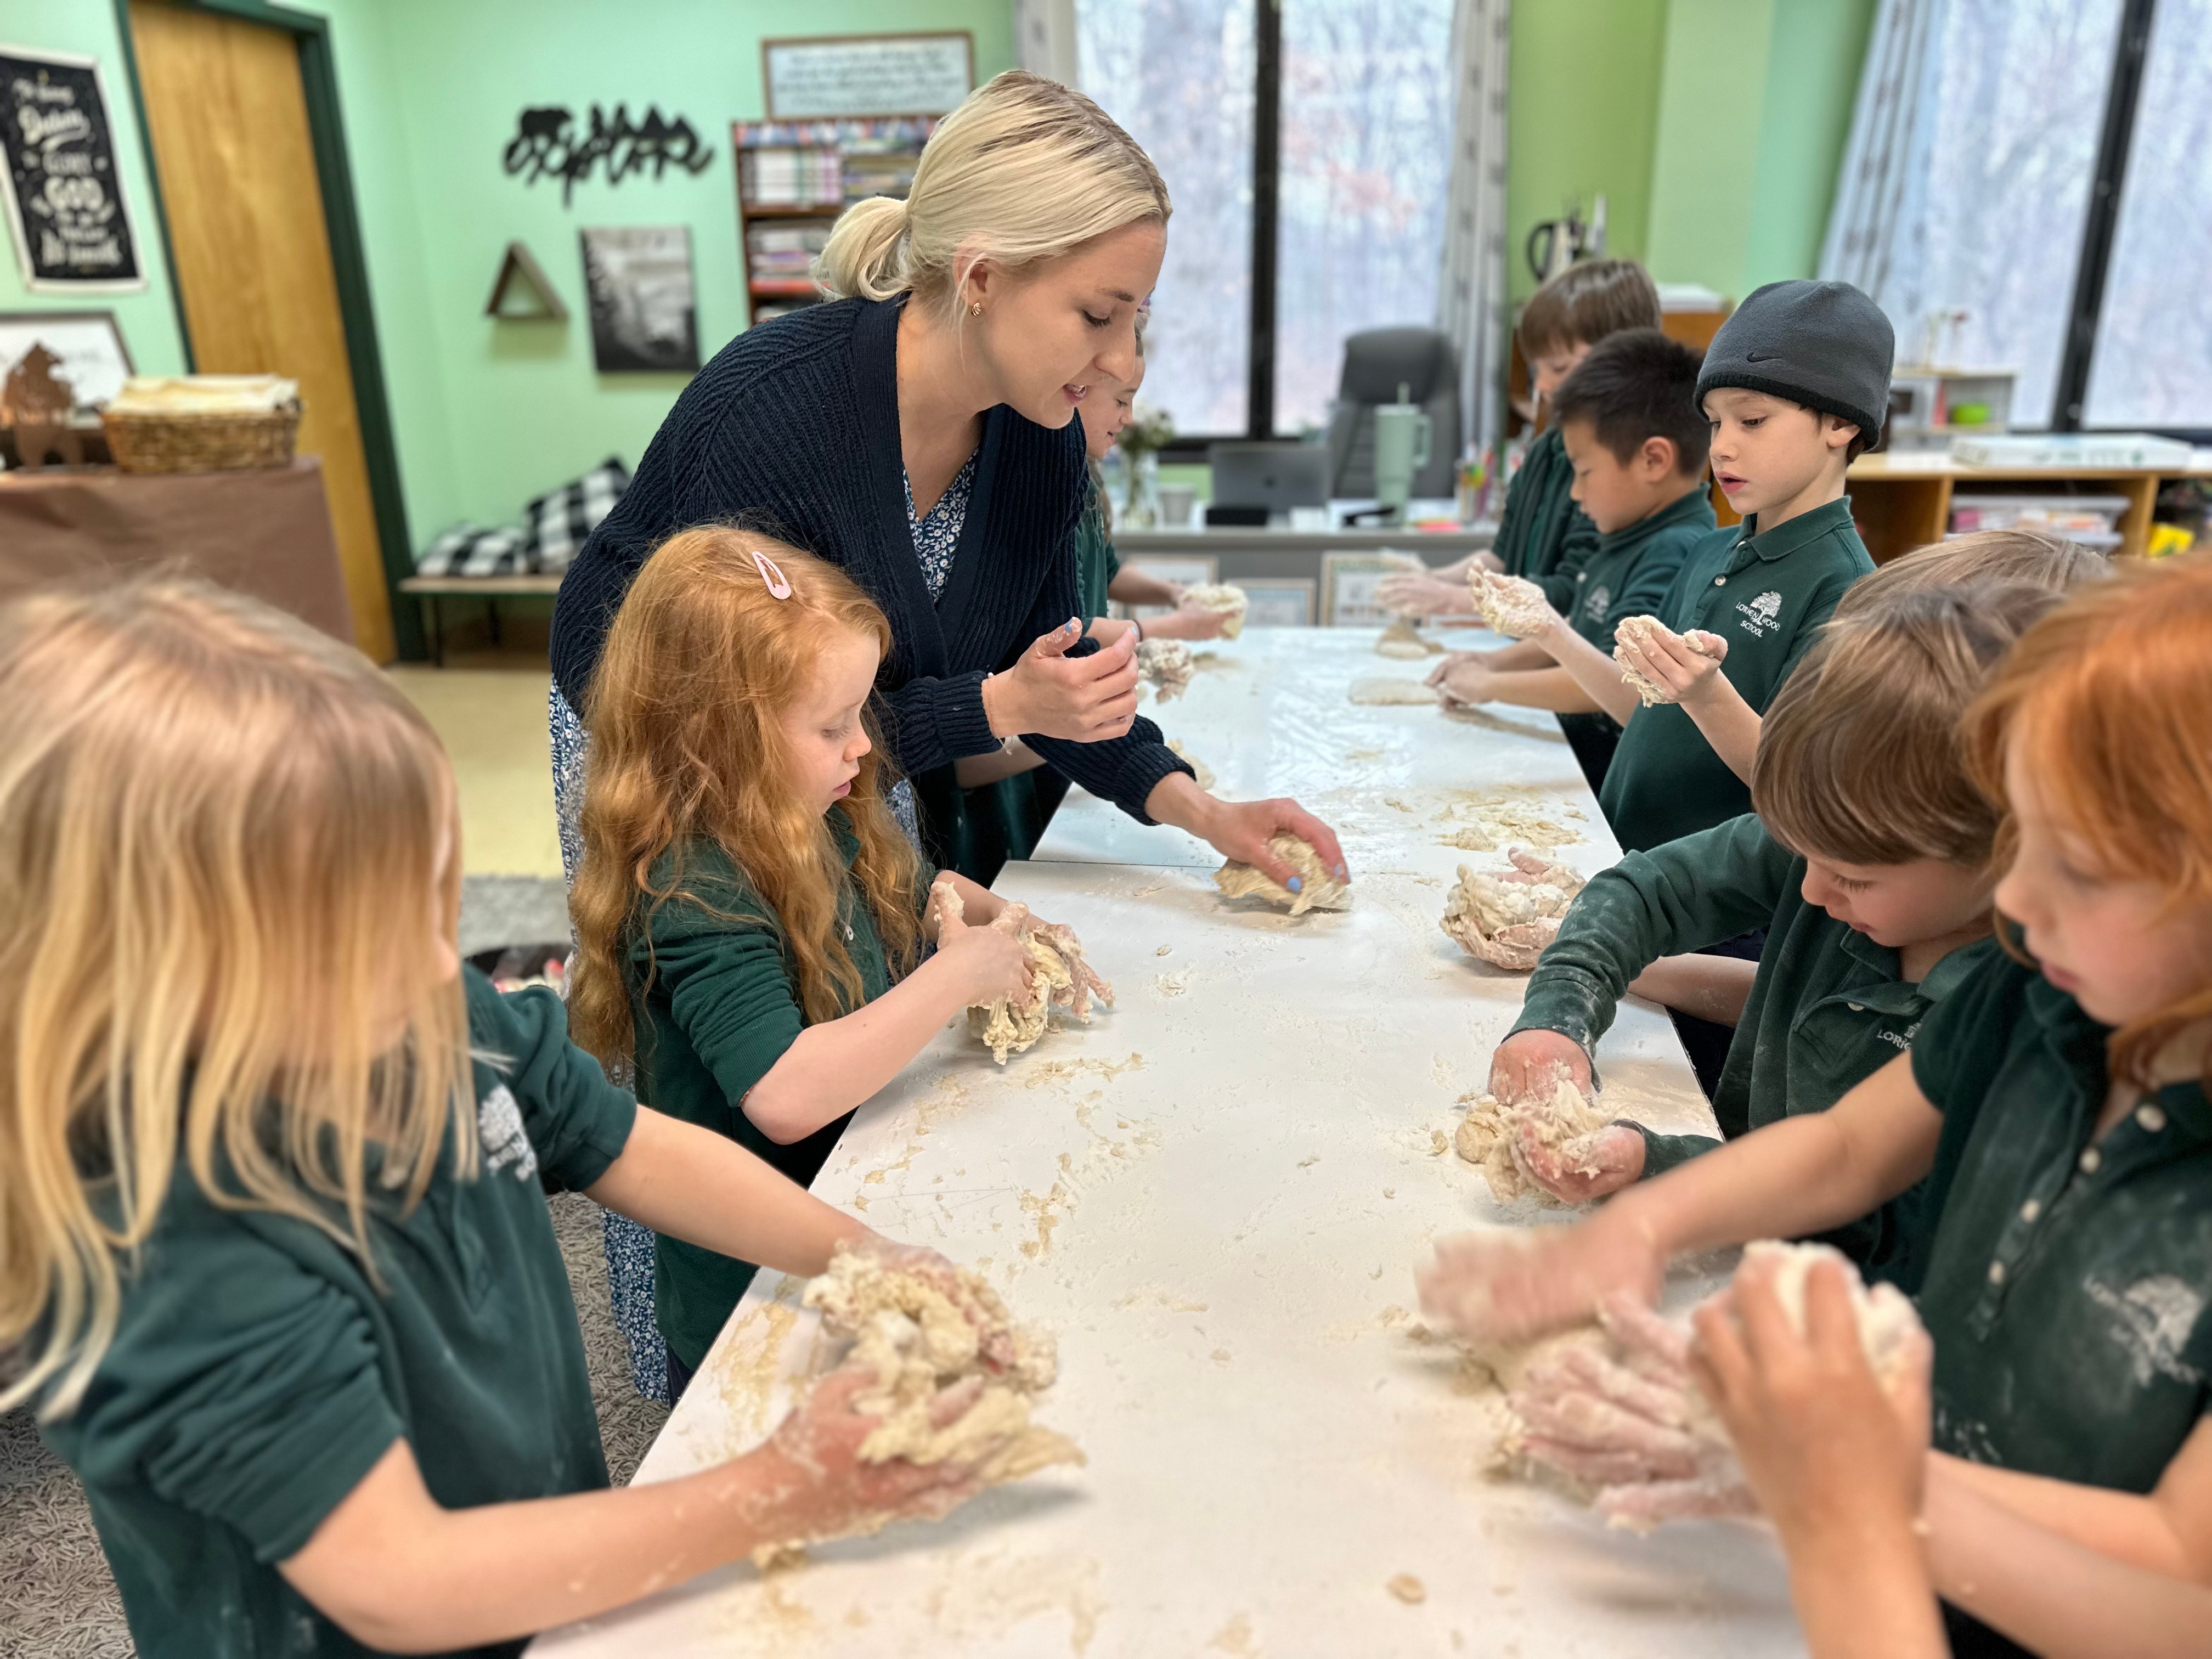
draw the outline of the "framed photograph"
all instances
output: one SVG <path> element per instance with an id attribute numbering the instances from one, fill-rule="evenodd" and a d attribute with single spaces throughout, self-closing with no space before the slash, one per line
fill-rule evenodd
<path id="1" fill-rule="evenodd" d="M 1374 599 L 1376 585 L 1387 574 L 1425 569 L 1424 562 L 1414 554 L 1385 550 L 1377 552 L 1331 551 L 1323 554 L 1322 582 L 1322 623 L 1328 626 L 1383 626 L 1391 620 L 1391 614 Z"/>
<path id="2" fill-rule="evenodd" d="M 1248 594 L 1246 627 L 1311 627 L 1316 618 L 1317 584 L 1314 578 L 1240 578 L 1235 584 Z"/>
<path id="3" fill-rule="evenodd" d="M 1121 568 L 1158 580 L 1188 586 L 1212 584 L 1218 580 L 1219 557 L 1212 555 L 1146 554 L 1124 557 L 1121 562 Z M 1127 606 L 1117 601 L 1109 604 L 1109 615 L 1117 618 L 1146 620 L 1169 614 L 1172 607 L 1163 605 Z"/>
<path id="4" fill-rule="evenodd" d="M 0 312 L 0 386 L 18 372 L 43 374 L 70 389 L 74 416 L 91 417 L 135 371 L 112 311 Z M 35 348 L 43 351 L 46 360 L 29 366 L 25 363 Z"/>
<path id="5" fill-rule="evenodd" d="M 143 290 L 147 284 L 116 158 L 115 145 L 96 58 L 0 46 L 0 210 L 5 213 L 25 286 L 33 292 L 85 295 Z"/>
<path id="6" fill-rule="evenodd" d="M 972 34 L 965 30 L 924 33 L 770 39 L 763 40 L 763 82 L 768 119 L 791 120 L 863 117 L 943 115 L 957 106 L 974 88 Z"/>
<path id="7" fill-rule="evenodd" d="M 695 372 L 701 367 L 689 228 L 683 226 L 582 228 L 580 232 L 596 367 L 600 373 Z"/>

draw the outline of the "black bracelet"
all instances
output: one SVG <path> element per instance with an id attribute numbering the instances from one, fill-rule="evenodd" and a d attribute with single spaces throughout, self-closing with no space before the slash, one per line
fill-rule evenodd
<path id="1" fill-rule="evenodd" d="M 1142 622 L 1140 618 L 1133 617 L 1132 619 L 1137 639 L 1140 644 L 1144 642 L 1146 638 Z"/>

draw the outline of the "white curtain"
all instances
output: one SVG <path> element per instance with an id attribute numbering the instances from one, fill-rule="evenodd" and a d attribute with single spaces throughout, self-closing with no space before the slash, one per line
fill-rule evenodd
<path id="1" fill-rule="evenodd" d="M 1017 52 L 1021 68 L 1074 87 L 1079 82 L 1077 31 L 1075 0 L 1013 0 L 1012 6 Z"/>
<path id="2" fill-rule="evenodd" d="M 1949 0 L 1881 0 L 1864 59 L 1851 127 L 1820 255 L 1820 276 L 1847 281 L 1886 303 L 1893 319 L 1917 317 L 1927 255 L 1925 198 L 1937 125 L 1937 76 Z"/>
<path id="3" fill-rule="evenodd" d="M 1508 339 L 1505 238 L 1510 0 L 1459 0 L 1454 19 L 1453 55 L 1456 95 L 1447 216 L 1438 283 L 1437 326 L 1454 341 L 1460 360 L 1462 409 L 1467 434 L 1480 454 L 1498 441 Z"/>

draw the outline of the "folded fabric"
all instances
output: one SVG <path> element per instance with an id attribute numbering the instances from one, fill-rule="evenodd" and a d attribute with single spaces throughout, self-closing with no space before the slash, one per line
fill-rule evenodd
<path id="1" fill-rule="evenodd" d="M 618 458 L 611 458 L 579 478 L 530 501 L 522 512 L 527 568 L 554 574 L 566 570 L 591 532 L 611 510 L 629 484 L 629 473 Z"/>
<path id="2" fill-rule="evenodd" d="M 529 572 L 524 531 L 512 526 L 489 529 L 466 524 L 452 527 L 439 537 L 418 556 L 416 570 L 422 575 L 476 577 L 523 574 Z"/>
<path id="3" fill-rule="evenodd" d="M 242 414 L 270 413 L 298 401 L 297 381 L 273 375 L 197 375 L 179 377 L 131 377 L 106 404 L 109 412 L 118 414 Z"/>

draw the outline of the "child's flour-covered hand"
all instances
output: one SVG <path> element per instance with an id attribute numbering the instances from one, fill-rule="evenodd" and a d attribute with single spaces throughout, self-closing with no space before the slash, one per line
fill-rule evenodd
<path id="1" fill-rule="evenodd" d="M 932 900 L 938 907 L 937 963 L 944 964 L 938 971 L 954 979 L 965 1006 L 987 1004 L 1004 996 L 1025 1007 L 1030 1002 L 1029 955 L 1016 931 L 991 925 L 970 926 L 963 919 L 957 898 L 948 885 L 941 883 L 933 889 Z"/>
<path id="2" fill-rule="evenodd" d="M 1693 707 L 1719 690 L 1724 681 L 1719 672 L 1729 647 L 1724 636 L 1700 629 L 1681 635 L 1648 618 L 1649 626 L 1639 629 L 1623 628 L 1616 635 L 1615 660 L 1662 693 L 1661 699 Z"/>
<path id="3" fill-rule="evenodd" d="M 964 1454 L 924 1465 L 898 1456 L 875 1462 L 862 1459 L 861 1448 L 883 1419 L 858 1409 L 854 1396 L 879 1386 L 879 1379 L 867 1369 L 846 1365 L 821 1377 L 801 1403 L 778 1425 L 763 1450 L 787 1472 L 763 1494 L 763 1504 L 773 1512 L 757 1517 L 769 1534 L 808 1541 L 873 1531 L 894 1519 L 939 1519 L 982 1490 L 982 1468 L 1002 1450 L 1008 1437 L 979 1438 Z M 943 1390 L 931 1411 L 933 1425 L 942 1428 L 957 1421 L 975 1404 L 984 1386 L 981 1377 L 972 1377 Z"/>
<path id="4" fill-rule="evenodd" d="M 1447 659 L 1429 673 L 1425 684 L 1443 692 L 1449 701 L 1461 705 L 1477 706 L 1493 701 L 1498 694 L 1498 674 L 1486 664 L 1474 660 L 1475 654 L 1470 653 Z"/>
<path id="5" fill-rule="evenodd" d="M 1413 617 L 1470 614 L 1473 609 L 1468 587 L 1462 580 L 1451 580 L 1433 571 L 1394 573 L 1382 576 L 1376 585 L 1376 602 L 1394 615 Z"/>
<path id="6" fill-rule="evenodd" d="M 1531 1109 L 1517 1114 L 1511 1150 L 1514 1161 L 1527 1178 L 1565 1203 L 1582 1203 L 1604 1197 L 1634 1183 L 1643 1175 L 1647 1149 L 1644 1136 L 1632 1127 L 1616 1123 L 1553 1146 L 1540 1133 L 1540 1120 Z"/>
<path id="7" fill-rule="evenodd" d="M 1012 1321 L 1005 1307 L 994 1297 L 978 1297 L 970 1279 L 939 1252 L 926 1247 L 898 1242 L 870 1231 L 844 1247 L 887 1272 L 917 1279 L 946 1297 L 978 1333 L 978 1352 L 987 1370 L 1001 1372 L 1014 1362 L 1015 1346 Z"/>
<path id="8" fill-rule="evenodd" d="M 1474 1342 L 1506 1344 L 1524 1342 L 1589 1319 L 1601 1300 L 1620 1292 L 1646 1306 L 1656 1302 L 1664 1272 L 1665 1256 L 1647 1226 L 1616 1221 L 1617 1212 L 1608 1209 L 1573 1227 L 1485 1229 L 1438 1240 L 1432 1261 L 1416 1272 L 1423 1316 Z"/>
<path id="9" fill-rule="evenodd" d="M 1562 1073 L 1584 1094 L 1591 1093 L 1595 1086 L 1589 1060 L 1581 1045 L 1560 1032 L 1534 1028 L 1510 1035 L 1493 1053 L 1487 1091 L 1499 1102 L 1510 1105 L 1550 1090 L 1554 1078 Z"/>

